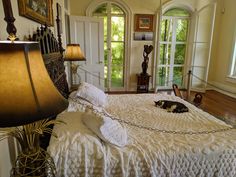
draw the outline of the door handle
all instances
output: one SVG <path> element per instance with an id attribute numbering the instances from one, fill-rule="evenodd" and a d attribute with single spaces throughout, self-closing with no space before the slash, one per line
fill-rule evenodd
<path id="1" fill-rule="evenodd" d="M 103 64 L 103 61 L 99 61 L 98 64 Z"/>

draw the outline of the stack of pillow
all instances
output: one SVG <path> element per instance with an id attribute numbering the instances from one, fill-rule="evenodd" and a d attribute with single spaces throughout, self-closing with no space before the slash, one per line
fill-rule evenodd
<path id="1" fill-rule="evenodd" d="M 126 145 L 127 143 L 127 132 L 125 128 L 116 120 L 114 120 L 107 114 L 103 108 L 108 104 L 108 100 L 107 96 L 103 91 L 91 84 L 84 82 L 82 82 L 79 86 L 77 91 L 71 94 L 70 97 L 73 99 L 77 99 L 88 102 L 94 106 L 102 109 L 90 110 L 92 109 L 86 109 L 84 114 L 82 114 L 82 120 L 85 125 L 101 139 L 104 141 L 117 146 L 122 147 Z M 102 111 L 97 111 L 99 110 L 104 110 Z"/>

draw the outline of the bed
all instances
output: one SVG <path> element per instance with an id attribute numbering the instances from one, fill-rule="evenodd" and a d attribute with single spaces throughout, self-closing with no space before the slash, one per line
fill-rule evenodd
<path id="1" fill-rule="evenodd" d="M 58 175 L 62 177 L 71 176 L 125 176 L 182 177 L 186 176 L 193 177 L 204 177 L 208 176 L 227 177 L 236 176 L 236 131 L 232 127 L 185 101 L 175 96 L 162 94 L 128 94 L 124 95 L 107 95 L 107 103 L 105 107 L 95 106 L 83 99 L 72 96 L 69 97 L 70 105 L 68 109 L 56 118 L 67 123 L 54 126 L 54 131 L 58 137 L 51 138 L 48 151 L 54 159 L 58 171 Z M 113 120 L 118 121 L 127 132 L 128 138 L 127 143 L 123 148 L 104 141 L 100 138 L 84 124 L 82 119 L 87 117 L 88 110 L 109 116 Z M 174 100 L 183 103 L 189 108 L 189 112 L 185 113 L 170 113 L 165 110 L 155 106 L 154 101 L 163 99 Z"/>
<path id="2" fill-rule="evenodd" d="M 105 107 L 95 106 L 85 100 L 74 96 L 75 92 L 69 96 L 70 107 L 64 112 L 58 115 L 56 119 L 61 120 L 65 123 L 55 125 L 53 130 L 57 137 L 51 137 L 50 143 L 48 147 L 49 136 L 44 136 L 41 141 L 44 148 L 46 148 L 53 158 L 57 169 L 58 176 L 63 177 L 91 176 L 106 177 L 114 176 L 157 177 L 230 177 L 236 176 L 236 133 L 235 129 L 205 112 L 177 97 L 171 95 L 155 94 L 107 95 L 107 103 Z M 58 44 L 47 27 L 42 27 L 33 35 L 33 40 L 39 41 L 46 66 L 54 84 L 67 99 L 68 95 L 68 89 L 62 55 L 63 50 L 61 44 Z M 85 125 L 83 120 L 88 116 L 89 111 L 99 115 L 105 115 L 109 117 L 120 124 L 127 136 L 127 141 L 125 145 L 121 147 L 105 141 Z M 179 114 L 169 113 L 164 110 L 154 106 L 154 102 L 161 99 L 174 100 L 184 103 L 189 109 L 188 113 Z M 114 131 L 110 130 L 112 134 L 117 132 L 114 128 Z"/>

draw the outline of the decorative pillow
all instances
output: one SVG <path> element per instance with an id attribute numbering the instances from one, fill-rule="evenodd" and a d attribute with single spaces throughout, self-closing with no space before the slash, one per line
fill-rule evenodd
<path id="1" fill-rule="evenodd" d="M 107 96 L 103 91 L 91 84 L 84 82 L 82 82 L 79 86 L 77 91 L 76 96 L 86 100 L 87 101 L 95 105 L 95 106 L 99 106 L 104 107 L 106 105 L 107 101 Z"/>
<path id="2" fill-rule="evenodd" d="M 104 141 L 120 147 L 124 147 L 127 143 L 127 132 L 125 128 L 123 128 L 119 122 L 115 120 L 112 120 L 110 117 L 102 115 L 101 113 L 95 113 L 91 111 L 87 112 L 82 115 L 82 120 L 87 127 L 98 136 L 98 137 Z"/>

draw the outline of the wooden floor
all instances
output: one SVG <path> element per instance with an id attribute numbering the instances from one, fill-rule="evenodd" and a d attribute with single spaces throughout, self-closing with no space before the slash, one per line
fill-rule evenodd
<path id="1" fill-rule="evenodd" d="M 210 90 L 209 90 L 202 94 L 203 96 L 202 103 L 199 108 L 200 108 L 216 117 L 223 119 L 232 119 L 236 121 L 236 99 L 223 94 L 216 91 Z M 194 96 L 195 93 L 191 93 L 191 99 L 189 100 L 193 100 Z"/>
<path id="2" fill-rule="evenodd" d="M 212 91 L 206 91 L 206 92 L 203 96 L 203 101 L 201 106 L 199 107 L 201 108 L 207 112 L 208 112 L 213 115 L 220 118 L 231 119 L 232 119 L 236 120 L 236 99 L 225 95 L 215 91 L 210 90 Z"/>

